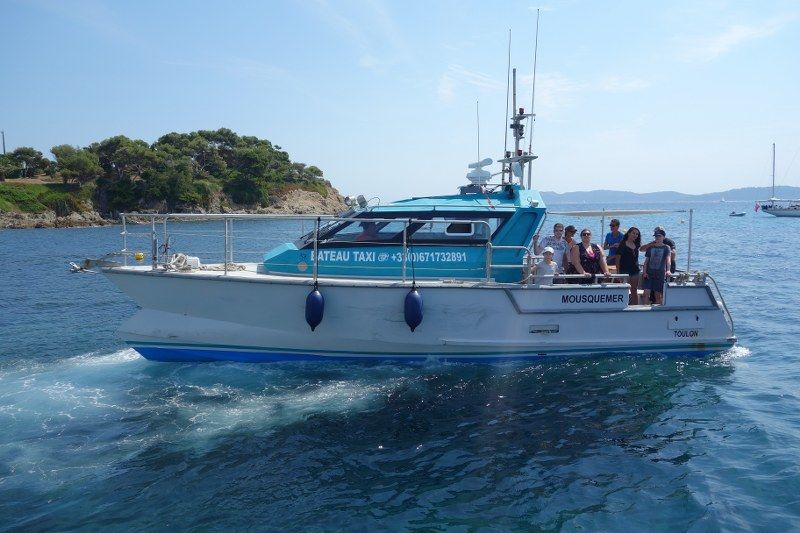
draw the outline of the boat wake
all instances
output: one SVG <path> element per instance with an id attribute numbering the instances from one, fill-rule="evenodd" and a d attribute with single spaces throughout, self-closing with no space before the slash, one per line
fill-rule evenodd
<path id="1" fill-rule="evenodd" d="M 137 361 L 141 361 L 141 356 L 134 350 L 130 348 L 126 348 L 112 353 L 96 352 L 96 351 L 68 358 L 64 360 L 64 364 L 73 364 L 77 366 L 84 365 L 106 365 L 127 363 Z"/>
<path id="2" fill-rule="evenodd" d="M 722 354 L 722 358 L 728 360 L 743 358 L 751 355 L 751 350 L 748 348 L 737 344 Z"/>

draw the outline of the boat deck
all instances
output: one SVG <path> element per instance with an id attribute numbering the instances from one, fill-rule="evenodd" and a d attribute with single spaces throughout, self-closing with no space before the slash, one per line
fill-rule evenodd
<path id="1" fill-rule="evenodd" d="M 414 283 L 418 287 L 503 288 L 513 289 L 572 290 L 601 289 L 629 287 L 622 279 L 606 280 L 600 277 L 597 282 L 589 284 L 578 284 L 558 283 L 554 284 L 514 283 L 506 283 L 483 279 L 441 279 L 420 278 L 414 281 L 410 278 L 404 280 L 395 278 L 318 276 L 317 283 L 321 285 L 332 286 L 411 287 Z M 152 269 L 150 265 L 119 266 L 104 268 L 105 273 L 131 273 L 147 275 L 212 279 L 226 279 L 234 281 L 241 281 L 306 285 L 310 286 L 314 284 L 312 275 L 304 276 L 264 272 L 261 263 L 237 263 L 241 270 L 231 268 L 226 273 L 222 263 L 205 265 L 200 269 L 182 270 Z M 706 284 L 684 280 L 679 282 L 670 282 L 670 284 L 689 287 L 702 286 Z M 649 306 L 630 306 L 634 307 L 651 307 Z"/>

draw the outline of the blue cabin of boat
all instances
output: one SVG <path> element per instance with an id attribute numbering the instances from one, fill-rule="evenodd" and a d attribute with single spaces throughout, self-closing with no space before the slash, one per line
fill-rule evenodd
<path id="1" fill-rule="evenodd" d="M 527 248 L 545 213 L 545 206 L 539 192 L 508 184 L 489 191 L 476 186 L 464 186 L 458 195 L 412 198 L 377 207 L 350 211 L 341 215 L 344 220 L 334 220 L 320 226 L 316 253 L 314 257 L 314 231 L 307 233 L 294 242 L 281 245 L 264 255 L 263 269 L 267 272 L 311 277 L 315 258 L 319 276 L 401 278 L 403 274 L 403 245 L 405 240 L 407 252 L 405 266 L 407 277 L 446 279 L 480 279 L 486 277 L 487 243 L 495 247 L 514 246 Z M 525 249 L 492 249 L 492 265 L 521 265 L 525 255 Z M 499 282 L 515 282 L 521 279 L 520 269 L 493 269 L 491 277 Z"/>

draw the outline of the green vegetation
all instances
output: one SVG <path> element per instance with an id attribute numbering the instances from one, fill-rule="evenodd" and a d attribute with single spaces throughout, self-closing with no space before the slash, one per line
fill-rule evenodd
<path id="1" fill-rule="evenodd" d="M 28 184 L 0 183 L 0 211 L 17 211 L 35 213 L 51 210 L 61 217 L 73 212 L 79 212 L 85 210 L 90 205 L 93 187 L 87 187 L 81 188 L 77 185 L 52 183 L 40 184 Z"/>
<path id="2" fill-rule="evenodd" d="M 0 163 L 0 179 L 11 178 L 16 177 L 20 178 L 33 177 L 37 175 L 44 174 L 52 175 L 55 170 L 53 163 L 49 159 L 45 158 L 41 152 L 29 147 L 20 147 L 9 154 L 5 155 Z"/>
<path id="3" fill-rule="evenodd" d="M 41 153 L 31 148 L 19 148 L 7 156 L 0 156 L 0 181 L 46 174 L 62 179 L 63 184 L 14 184 L 10 181 L 0 185 L 0 210 L 16 210 L 34 213 L 53 208 L 58 214 L 81 210 L 86 200 L 91 201 L 97 211 L 108 214 L 124 211 L 152 209 L 171 211 L 206 209 L 233 204 L 250 207 L 270 205 L 277 197 L 296 189 L 312 190 L 326 196 L 328 187 L 319 168 L 291 161 L 287 152 L 267 141 L 250 136 L 240 136 L 228 129 L 166 134 L 152 144 L 120 135 L 80 148 L 67 145 L 56 146 L 51 149 L 56 162 L 44 158 Z"/>

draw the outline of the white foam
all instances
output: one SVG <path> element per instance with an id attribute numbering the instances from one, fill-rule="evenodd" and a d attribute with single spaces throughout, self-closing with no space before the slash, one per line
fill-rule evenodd
<path id="1" fill-rule="evenodd" d="M 70 364 L 87 365 L 106 365 L 127 363 L 133 361 L 139 361 L 143 359 L 133 348 L 127 348 L 111 353 L 91 352 L 66 359 L 64 363 Z"/>
<path id="2" fill-rule="evenodd" d="M 235 429 L 245 427 L 269 430 L 303 420 L 313 415 L 361 411 L 371 408 L 377 399 L 385 396 L 389 390 L 399 385 L 397 380 L 379 383 L 367 383 L 357 380 L 339 380 L 309 387 L 294 388 L 273 394 L 266 392 L 248 394 L 227 389 L 220 391 L 218 387 L 200 388 L 200 394 L 216 395 L 220 393 L 229 394 L 233 393 L 236 398 L 232 401 L 219 406 L 210 406 L 193 402 L 187 404 L 177 405 L 182 411 L 189 411 L 187 419 L 192 425 L 195 432 L 209 437 Z"/>
<path id="3" fill-rule="evenodd" d="M 752 354 L 749 348 L 742 346 L 737 344 L 722 354 L 722 357 L 728 359 L 736 359 L 746 357 Z"/>

